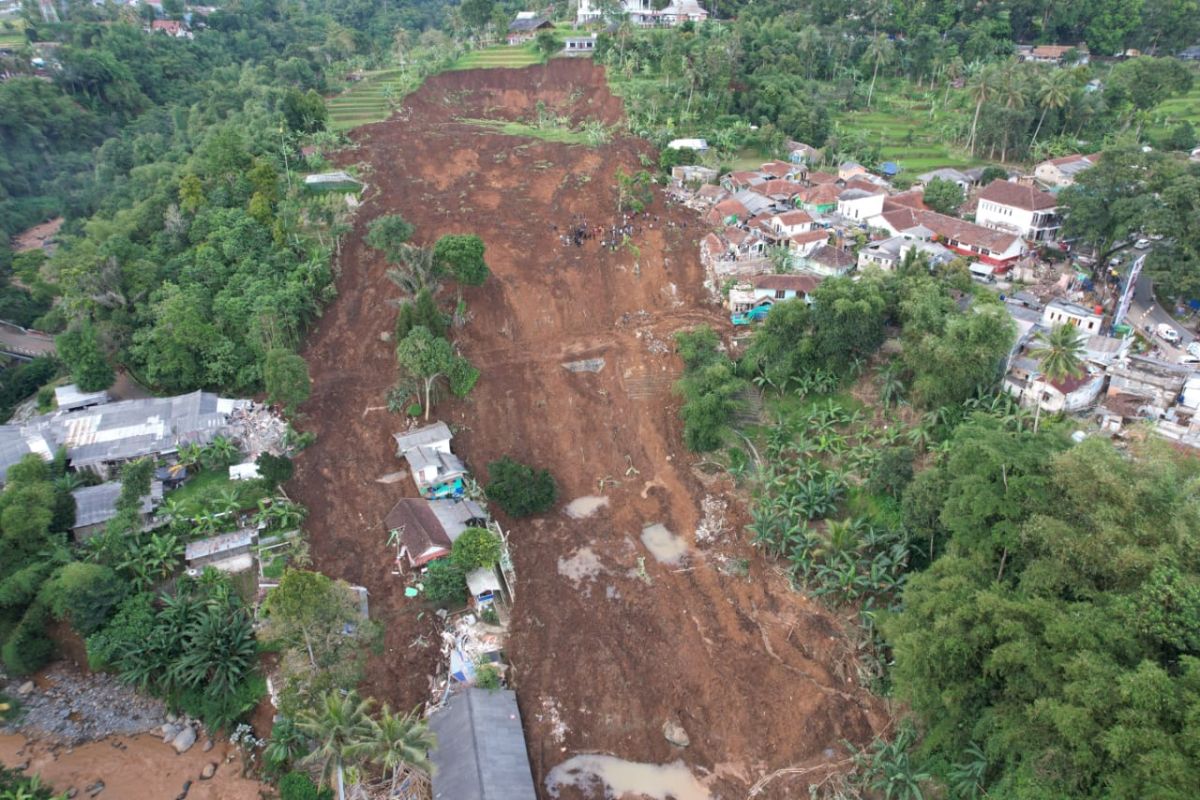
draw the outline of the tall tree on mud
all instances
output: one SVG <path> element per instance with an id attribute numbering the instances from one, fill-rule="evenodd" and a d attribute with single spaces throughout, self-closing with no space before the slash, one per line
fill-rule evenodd
<path id="1" fill-rule="evenodd" d="M 460 398 L 470 392 L 478 378 L 480 372 L 463 357 L 457 354 L 449 341 L 434 335 L 426 326 L 417 325 L 397 346 L 397 359 L 402 369 L 413 377 L 421 380 L 423 384 L 425 421 L 428 421 L 433 388 L 439 378 L 446 378 L 453 393 Z"/>

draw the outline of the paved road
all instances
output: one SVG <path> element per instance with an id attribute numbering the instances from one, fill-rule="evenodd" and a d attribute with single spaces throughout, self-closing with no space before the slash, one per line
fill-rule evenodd
<path id="1" fill-rule="evenodd" d="M 31 357 L 52 354 L 56 351 L 53 337 L 30 332 L 23 332 L 19 329 L 5 324 L 0 324 L 0 351 L 12 354 Z"/>
<path id="2" fill-rule="evenodd" d="M 1197 337 L 1175 320 L 1163 309 L 1158 305 L 1155 299 L 1152 280 L 1147 273 L 1143 270 L 1136 285 L 1127 321 L 1136 326 L 1166 354 L 1168 360 L 1176 361 L 1186 352 L 1185 347 Z M 1172 346 L 1157 336 L 1155 332 L 1159 324 L 1169 324 L 1181 337 L 1179 346 Z"/>

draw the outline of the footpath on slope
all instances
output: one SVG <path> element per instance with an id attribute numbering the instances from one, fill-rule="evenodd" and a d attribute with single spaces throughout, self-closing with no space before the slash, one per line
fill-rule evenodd
<path id="1" fill-rule="evenodd" d="M 483 374 L 468 400 L 440 403 L 434 413 L 456 429 L 455 448 L 481 480 L 488 462 L 505 454 L 550 469 L 560 485 L 560 508 L 536 520 L 508 522 L 518 581 L 509 648 L 536 780 L 543 788 L 551 770 L 579 753 L 604 753 L 634 762 L 665 764 L 681 759 L 716 797 L 738 796 L 765 773 L 793 764 L 819 764 L 842 759 L 842 739 L 863 744 L 886 724 L 883 703 L 856 684 L 853 648 L 838 618 L 795 593 L 745 540 L 745 515 L 726 476 L 707 477 L 682 445 L 672 384 L 682 369 L 671 344 L 672 333 L 704 323 L 720 326 L 722 313 L 707 298 L 696 244 L 704 232 L 693 214 L 656 196 L 646 215 L 622 221 L 615 191 L 618 169 L 632 175 L 653 152 L 643 142 L 621 137 L 595 148 L 511 136 L 467 120 L 531 121 L 548 109 L 576 127 L 589 118 L 611 126 L 620 121 L 621 103 L 608 92 L 602 70 L 585 60 L 552 60 L 547 66 L 448 73 L 432 78 L 390 120 L 357 130 L 342 163 L 364 162 L 370 190 L 343 250 L 336 297 L 305 350 L 315 387 L 303 412 L 318 441 L 300 456 L 290 490 L 307 506 L 315 567 L 369 588 L 373 615 L 387 626 L 383 651 L 369 661 L 365 692 L 405 709 L 424 700 L 437 665 L 439 620 L 424 604 L 404 598 L 381 519 L 410 485 L 377 481 L 400 468 L 390 435 L 403 421 L 381 407 L 396 374 L 391 336 L 398 293 L 381 258 L 361 241 L 367 222 L 384 213 L 399 213 L 416 226 L 415 242 L 428 245 L 447 232 L 480 234 L 494 277 L 465 294 L 472 318 L 454 339 Z M 762 797 L 808 796 L 801 782 L 780 779 Z M 632 246 L 604 247 L 611 225 L 632 225 Z M 588 796 L 567 785 L 556 797 Z M 580 227 L 598 234 L 576 243 Z"/>

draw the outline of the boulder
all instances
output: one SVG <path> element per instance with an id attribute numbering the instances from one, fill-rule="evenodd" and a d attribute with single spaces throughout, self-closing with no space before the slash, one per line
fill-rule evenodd
<path id="1" fill-rule="evenodd" d="M 212 739 L 206 739 L 202 747 L 203 752 L 207 752 L 211 751 L 214 747 L 214 743 Z"/>
<path id="2" fill-rule="evenodd" d="M 200 774 L 200 780 L 208 780 L 212 778 L 217 770 L 218 764 L 214 762 L 208 762 L 202 770 Z"/>
<path id="3" fill-rule="evenodd" d="M 197 738 L 195 730 L 190 727 L 184 727 L 177 735 L 171 743 L 177 752 L 181 754 L 190 749 L 195 743 Z"/>
<path id="4" fill-rule="evenodd" d="M 666 740 L 674 746 L 684 748 L 690 746 L 690 738 L 680 723 L 673 719 L 668 719 L 663 726 L 663 734 Z"/>
<path id="5" fill-rule="evenodd" d="M 160 729 L 165 743 L 170 743 L 178 736 L 182 729 L 181 726 L 174 724 L 163 724 Z"/>
<path id="6" fill-rule="evenodd" d="M 173 712 L 168 712 L 165 716 L 166 722 L 171 723 L 176 723 L 179 719 L 177 715 Z"/>
<path id="7" fill-rule="evenodd" d="M 27 695 L 33 692 L 35 687 L 34 681 L 25 681 L 17 690 L 18 695 L 23 696 Z"/>

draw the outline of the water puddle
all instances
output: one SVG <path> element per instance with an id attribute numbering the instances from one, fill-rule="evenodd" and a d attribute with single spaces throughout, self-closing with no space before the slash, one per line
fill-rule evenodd
<path id="1" fill-rule="evenodd" d="M 592 580 L 605 571 L 597 554 L 589 547 L 582 547 L 568 558 L 559 558 L 557 568 L 559 574 L 572 580 L 577 586 L 583 582 Z"/>
<path id="2" fill-rule="evenodd" d="M 682 760 L 662 765 L 626 761 L 609 755 L 584 754 L 575 756 L 552 769 L 546 779 L 546 787 L 551 797 L 557 798 L 563 786 L 571 786 L 586 792 L 603 791 L 605 800 L 632 800 L 639 797 L 648 800 L 710 800 L 710 793 L 694 776 Z"/>
<path id="3" fill-rule="evenodd" d="M 645 527 L 641 534 L 641 540 L 654 558 L 661 563 L 672 565 L 678 564 L 687 553 L 687 545 L 684 539 L 672 534 L 665 526 L 656 523 Z"/>
<path id="4" fill-rule="evenodd" d="M 590 517 L 600 509 L 609 506 L 609 498 L 604 496 L 584 496 L 575 499 L 566 505 L 565 512 L 568 516 L 574 519 L 584 519 Z"/>

